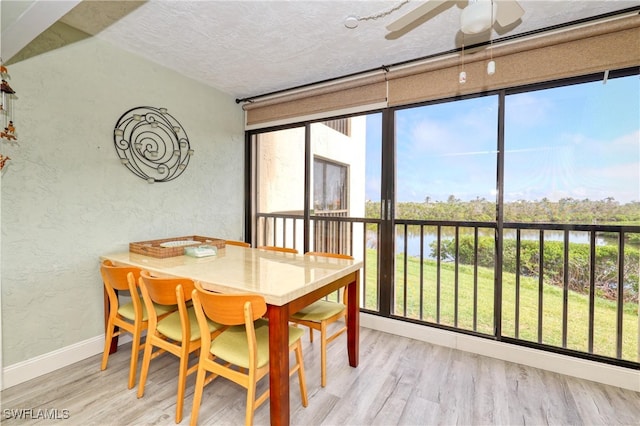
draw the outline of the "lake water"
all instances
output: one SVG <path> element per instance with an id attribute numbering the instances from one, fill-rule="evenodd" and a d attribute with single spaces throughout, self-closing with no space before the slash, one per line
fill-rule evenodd
<path id="1" fill-rule="evenodd" d="M 420 253 L 420 235 L 414 236 L 410 234 L 407 243 L 407 255 L 412 256 L 419 257 Z M 423 238 L 423 255 L 425 258 L 434 259 L 431 255 L 431 249 L 430 244 L 436 241 L 437 237 L 436 233 L 429 233 L 425 232 Z M 570 243 L 589 243 L 589 232 L 573 231 L 569 233 L 569 239 Z M 545 241 L 563 241 L 564 237 L 564 233 L 560 231 L 545 231 L 544 234 Z M 521 231 L 521 240 L 539 240 L 539 231 L 533 231 Z M 395 243 L 396 245 L 396 253 L 404 253 L 404 249 L 405 239 L 403 235 L 396 235 Z M 610 241 L 602 237 L 596 237 L 596 245 L 616 244 L 616 240 Z M 368 237 L 368 241 L 371 247 L 376 247 L 376 237 L 375 233 L 371 233 Z M 441 240 L 452 239 L 453 235 L 442 233 Z M 506 238 L 510 238 L 515 240 L 515 231 L 506 233 Z M 479 232 L 479 236 L 489 236 L 494 234 L 485 232 Z"/>

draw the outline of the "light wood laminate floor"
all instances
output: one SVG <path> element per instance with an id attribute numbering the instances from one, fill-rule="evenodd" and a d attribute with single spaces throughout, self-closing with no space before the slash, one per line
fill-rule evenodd
<path id="1" fill-rule="evenodd" d="M 583 380 L 362 328 L 360 335 L 360 364 L 357 369 L 348 366 L 344 335 L 329 346 L 328 383 L 326 388 L 320 388 L 319 339 L 310 344 L 307 333 L 303 339 L 309 399 L 308 408 L 301 407 L 296 375 L 291 380 L 291 423 L 298 425 L 533 425 L 640 425 L 640 393 Z M 32 424 L 93 425 L 173 425 L 174 421 L 178 363 L 176 357 L 164 355 L 152 361 L 145 396 L 137 400 L 136 389 L 127 390 L 129 348 L 129 343 L 110 357 L 107 371 L 100 372 L 100 354 L 88 359 L 1 392 L 2 425 Z M 240 425 L 244 423 L 245 390 L 223 378 L 217 378 L 205 390 L 198 424 Z M 32 409 L 35 416 L 38 409 L 57 410 L 59 417 L 68 414 L 68 419 L 52 421 L 16 419 L 7 414 L 20 409 Z M 195 375 L 188 378 L 183 424 L 189 424 Z M 255 424 L 269 424 L 269 407 L 267 401 L 256 412 Z M 262 390 L 268 385 L 266 379 L 260 385 Z"/>

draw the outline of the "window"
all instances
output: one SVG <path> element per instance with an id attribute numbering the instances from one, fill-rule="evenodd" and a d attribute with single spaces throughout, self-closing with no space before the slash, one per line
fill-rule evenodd
<path id="1" fill-rule="evenodd" d="M 446 327 L 573 355 L 576 350 L 586 357 L 609 358 L 615 364 L 637 366 L 639 328 L 638 313 L 638 279 L 640 244 L 640 153 L 638 147 L 640 99 L 637 69 L 611 71 L 605 84 L 597 74 L 576 78 L 386 110 L 364 116 L 301 124 L 294 144 L 273 146 L 271 156 L 264 145 L 258 156 L 260 183 L 257 196 L 267 197 L 269 208 L 261 207 L 257 216 L 258 242 L 297 240 L 296 247 L 309 251 L 347 253 L 364 260 L 361 288 L 361 308 L 383 315 Z M 304 210 L 272 201 L 290 194 Z M 351 137 L 335 130 L 349 119 Z M 288 175 L 266 174 L 271 169 Z M 298 162 L 290 166 L 293 153 Z"/>
<path id="2" fill-rule="evenodd" d="M 314 207 L 315 213 L 326 212 L 345 211 L 348 209 L 347 186 L 347 167 L 341 164 L 318 158 L 314 158 Z"/>

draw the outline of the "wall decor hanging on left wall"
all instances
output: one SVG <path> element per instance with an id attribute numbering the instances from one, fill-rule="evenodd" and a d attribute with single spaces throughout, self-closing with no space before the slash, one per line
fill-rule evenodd
<path id="1" fill-rule="evenodd" d="M 4 143 L 5 141 L 12 142 L 17 141 L 16 131 L 14 121 L 14 100 L 17 99 L 15 92 L 8 83 L 10 76 L 7 69 L 0 58 L 0 76 L 1 80 L 0 87 L 0 138 Z M 0 170 L 2 170 L 7 162 L 10 158 L 1 154 L 0 155 Z"/>
<path id="2" fill-rule="evenodd" d="M 139 106 L 126 111 L 117 121 L 114 131 L 114 145 L 120 161 L 134 174 L 150 183 L 171 181 L 181 175 L 186 168 L 193 153 L 186 132 L 177 120 L 169 114 L 166 108 L 158 108 L 146 106 Z"/>

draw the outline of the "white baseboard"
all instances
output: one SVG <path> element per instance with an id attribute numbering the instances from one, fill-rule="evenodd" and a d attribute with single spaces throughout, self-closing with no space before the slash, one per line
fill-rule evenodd
<path id="1" fill-rule="evenodd" d="M 362 313 L 359 320 L 361 326 L 434 344 L 533 367 L 592 381 L 640 392 L 640 371 L 636 370 L 573 357 L 472 336 L 420 325 Z"/>
<path id="2" fill-rule="evenodd" d="M 16 385 L 51 372 L 103 352 L 105 338 L 104 334 L 68 346 L 3 368 L 2 373 L 2 390 L 9 388 Z M 127 343 L 131 341 L 131 335 L 125 334 L 119 338 L 119 345 Z"/>

